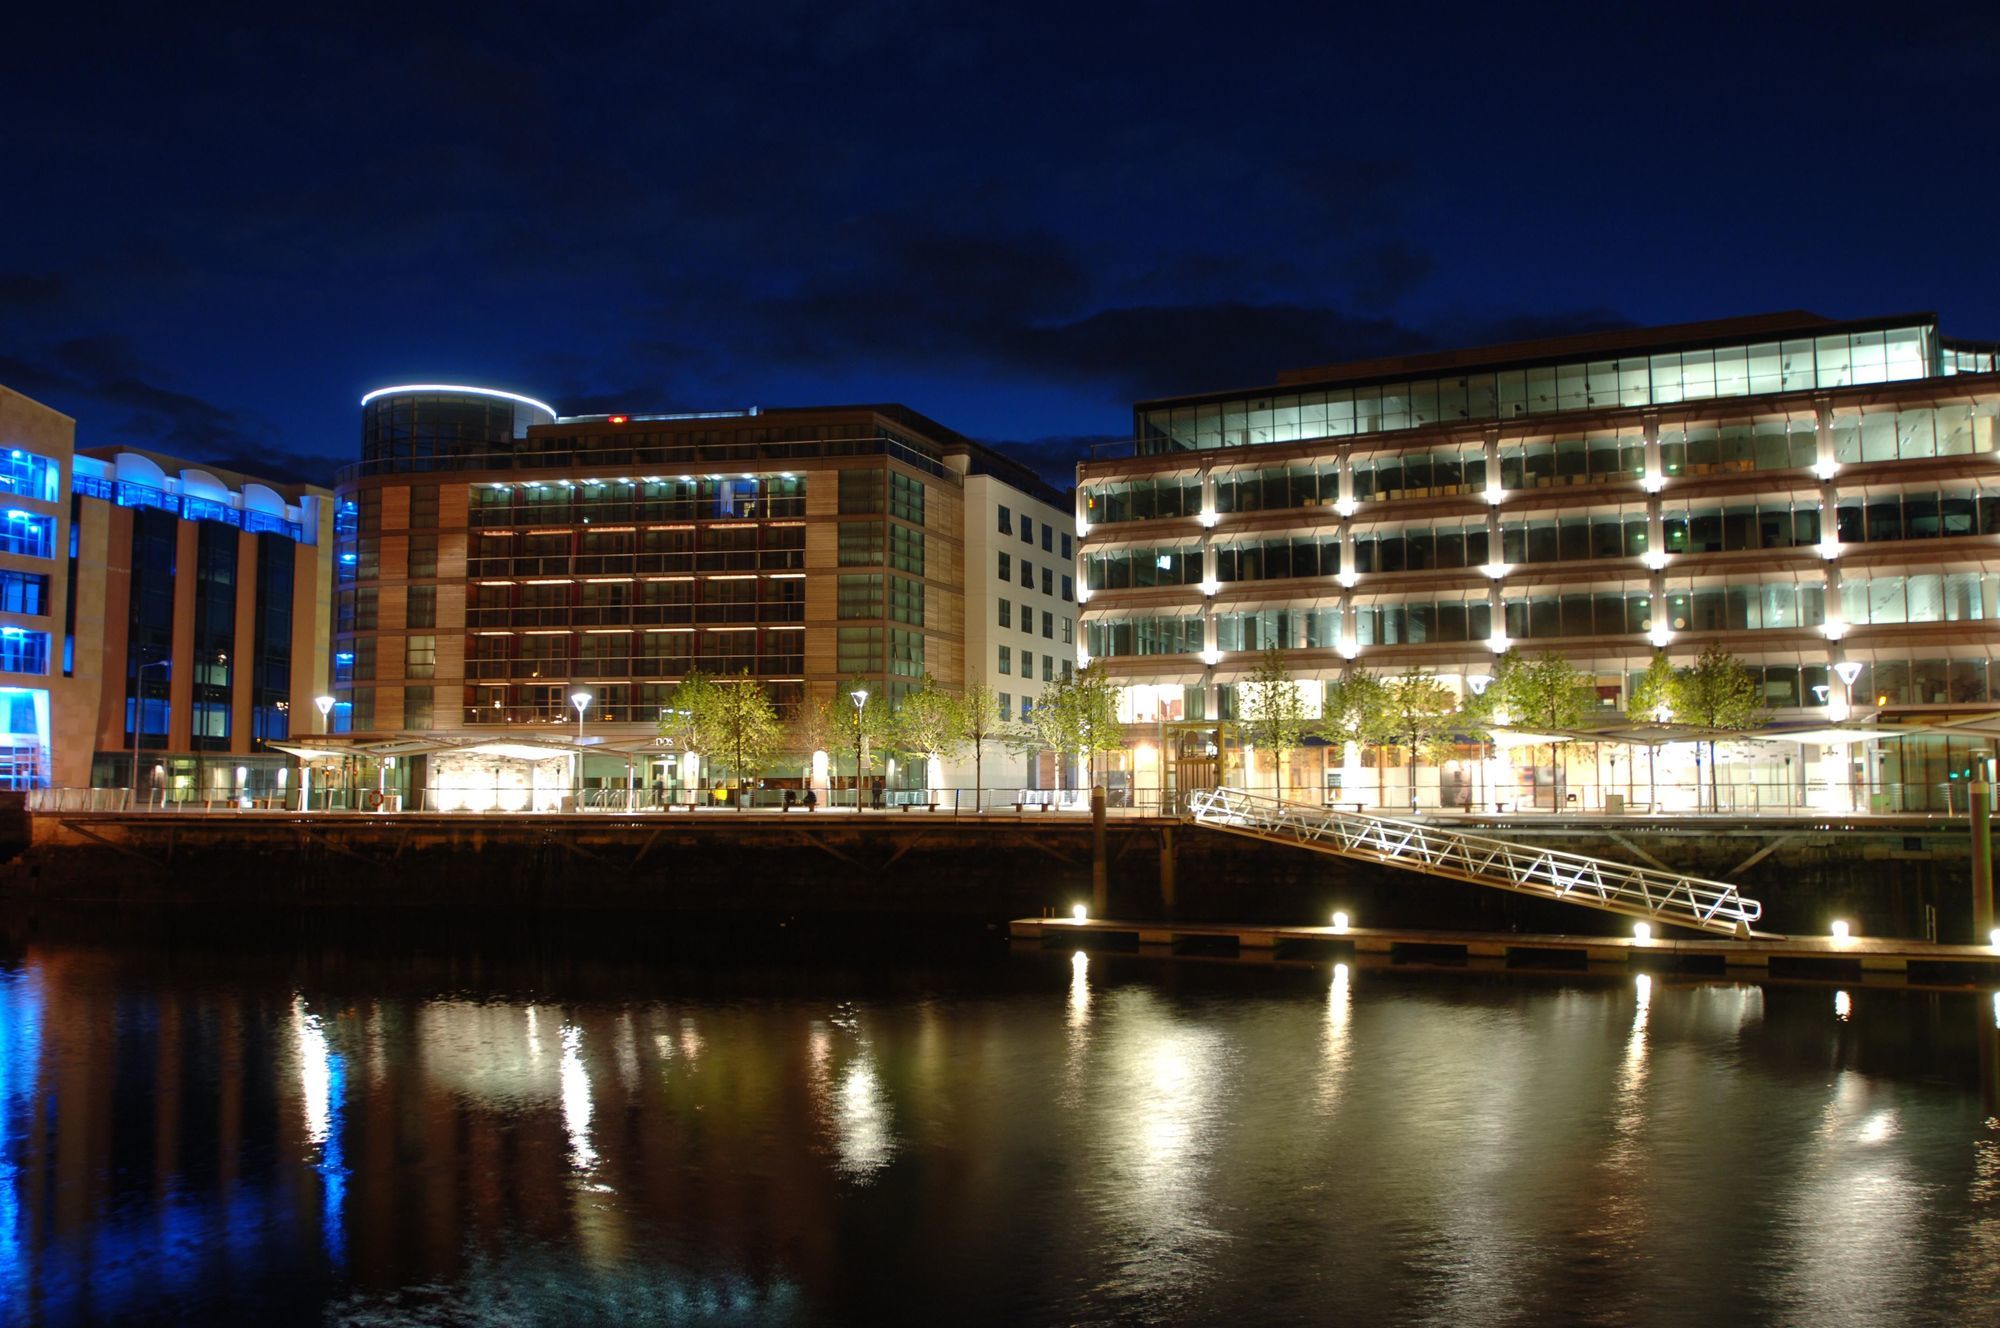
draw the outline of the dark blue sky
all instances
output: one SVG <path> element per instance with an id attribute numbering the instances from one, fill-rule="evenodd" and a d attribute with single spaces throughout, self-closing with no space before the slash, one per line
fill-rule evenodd
<path id="1" fill-rule="evenodd" d="M 353 6 L 317 20 L 161 6 L 90 6 L 11 21 L 0 142 L 0 381 L 79 417 L 79 442 L 147 445 L 227 464 L 311 475 L 354 453 L 361 391 L 406 380 L 472 381 L 531 392 L 570 412 L 898 400 L 1059 473 L 1084 440 L 1128 433 L 1132 399 L 1267 381 L 1281 368 L 1435 345 L 1803 307 L 1839 317 L 1936 308 L 1953 335 L 2000 339 L 1993 78 L 2000 25 L 1966 7 L 1876 6 L 1479 8 L 1228 5 L 973 5 L 894 0 L 844 6 L 782 1 L 619 8 Z"/>

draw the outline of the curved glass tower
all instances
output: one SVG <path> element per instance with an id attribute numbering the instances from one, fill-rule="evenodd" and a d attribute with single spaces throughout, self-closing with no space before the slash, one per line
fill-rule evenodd
<path id="1" fill-rule="evenodd" d="M 362 474 L 449 468 L 478 467 L 482 459 L 510 454 L 532 425 L 553 423 L 557 413 L 549 404 L 513 393 L 480 387 L 433 384 L 414 384 L 382 388 L 363 396 Z"/>

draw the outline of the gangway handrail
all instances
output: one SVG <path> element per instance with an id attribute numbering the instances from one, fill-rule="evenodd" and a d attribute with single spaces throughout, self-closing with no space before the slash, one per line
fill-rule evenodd
<path id="1" fill-rule="evenodd" d="M 1480 835 L 1424 822 L 1316 807 L 1231 788 L 1194 791 L 1188 798 L 1187 819 L 1202 825 L 1263 838 L 1292 842 L 1318 850 L 1629 915 L 1728 934 L 1745 934 L 1761 916 L 1761 903 L 1744 897 L 1728 883 Z"/>

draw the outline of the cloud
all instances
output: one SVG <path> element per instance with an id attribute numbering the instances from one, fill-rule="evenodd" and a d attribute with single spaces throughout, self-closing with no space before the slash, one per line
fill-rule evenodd
<path id="1" fill-rule="evenodd" d="M 81 446 L 121 443 L 162 451 L 196 461 L 273 478 L 324 483 L 334 467 L 352 458 L 298 453 L 282 445 L 276 428 L 260 417 L 230 409 L 162 383 L 157 372 L 144 364 L 128 339 L 113 334 L 71 338 L 22 357 L 0 357 L 0 380 L 78 418 Z"/>

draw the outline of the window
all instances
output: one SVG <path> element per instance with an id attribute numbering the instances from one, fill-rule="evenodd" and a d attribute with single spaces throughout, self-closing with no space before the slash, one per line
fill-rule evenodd
<path id="1" fill-rule="evenodd" d="M 1020 523 L 1020 533 L 1023 544 L 1033 545 L 1033 524 L 1032 519 L 1024 515 Z"/>
<path id="2" fill-rule="evenodd" d="M 406 611 L 406 626 L 413 628 L 435 627 L 436 623 L 436 609 L 437 587 L 428 585 L 409 587 Z"/>
<path id="3" fill-rule="evenodd" d="M 1023 559 L 1020 565 L 1020 583 L 1022 587 L 1033 589 L 1033 571 L 1030 563 Z"/>
<path id="4" fill-rule="evenodd" d="M 1041 677 L 1044 682 L 1050 682 L 1054 680 L 1054 657 L 1045 653 L 1042 657 L 1042 672 Z"/>
<path id="5" fill-rule="evenodd" d="M 1065 575 L 1060 578 L 1061 597 L 1066 603 L 1074 600 L 1074 589 L 1073 578 L 1069 575 Z"/>
<path id="6" fill-rule="evenodd" d="M 839 472 L 838 495 L 838 511 L 842 514 L 880 514 L 885 509 L 885 485 L 883 471 L 871 469 L 846 469 Z"/>
<path id="7" fill-rule="evenodd" d="M 1053 548 L 1053 529 L 1046 521 L 1041 528 L 1041 535 L 1040 542 L 1043 552 L 1051 552 Z"/>
<path id="8" fill-rule="evenodd" d="M 54 557 L 54 538 L 55 518 L 48 516 L 34 515 L 18 509 L 9 509 L 0 523 L 0 552 L 40 558 Z"/>
<path id="9" fill-rule="evenodd" d="M 1019 605 L 1020 625 L 1023 632 L 1032 635 L 1035 629 L 1034 611 L 1030 603 L 1023 601 Z"/>
<path id="10" fill-rule="evenodd" d="M 1060 557 L 1067 562 L 1073 558 L 1072 537 L 1068 534 L 1063 534 L 1060 538 Z"/>
<path id="11" fill-rule="evenodd" d="M 889 616 L 896 621 L 922 627 L 924 620 L 924 586 L 923 582 L 900 577 L 890 577 Z"/>
<path id="12" fill-rule="evenodd" d="M 876 566 L 882 564 L 884 525 L 880 522 L 843 522 L 838 526 L 837 547 L 837 561 L 839 566 Z"/>
<path id="13" fill-rule="evenodd" d="M 1042 611 L 1042 636 L 1046 639 L 1054 639 L 1054 615 L 1049 611 Z"/>
<path id="14" fill-rule="evenodd" d="M 1009 553 L 1002 551 L 997 554 L 998 573 L 999 579 L 1003 582 L 1011 581 L 1012 572 L 1011 557 Z"/>
<path id="15" fill-rule="evenodd" d="M 1073 644 L 1073 632 L 1074 626 L 1072 618 L 1066 616 L 1061 619 L 1061 639 L 1064 644 Z"/>
<path id="16" fill-rule="evenodd" d="M 842 627 L 837 630 L 836 653 L 836 668 L 844 676 L 878 673 L 882 669 L 883 629 L 878 627 Z"/>
<path id="17" fill-rule="evenodd" d="M 1073 663 L 1068 660 L 1063 661 L 1061 670 L 1063 679 L 1067 680 L 1071 679 L 1074 675 Z"/>
<path id="18" fill-rule="evenodd" d="M 14 571 L 0 571 L 0 610 L 9 613 L 38 616 L 48 614 L 48 576 Z"/>
<path id="19" fill-rule="evenodd" d="M 429 678 L 435 676 L 436 654 L 436 635 L 414 635 L 406 638 L 404 676 L 410 678 Z"/>
<path id="20" fill-rule="evenodd" d="M 409 528 L 414 529 L 433 529 L 438 525 L 439 489 L 435 484 L 414 486 L 409 490 Z"/>
<path id="21" fill-rule="evenodd" d="M 1001 644 L 998 648 L 998 670 L 1001 675 L 1011 675 L 1011 647 Z"/>
<path id="22" fill-rule="evenodd" d="M 998 603 L 998 625 L 1004 628 L 1012 626 L 1012 603 L 1005 598 L 999 598 Z"/>
<path id="23" fill-rule="evenodd" d="M 925 538 L 923 532 L 900 526 L 891 526 L 889 530 L 890 540 L 890 561 L 893 568 L 920 576 L 925 573 Z"/>
<path id="24" fill-rule="evenodd" d="M 435 534 L 412 534 L 408 542 L 407 573 L 410 578 L 428 578 L 437 576 L 437 560 L 438 538 Z"/>
<path id="25" fill-rule="evenodd" d="M 883 578 L 879 576 L 854 576 L 842 575 L 837 580 L 837 617 L 845 619 L 878 618 L 883 617 Z"/>
<path id="26" fill-rule="evenodd" d="M 1034 657 L 1032 652 L 1024 650 L 1021 654 L 1021 677 L 1032 679 Z"/>
<path id="27" fill-rule="evenodd" d="M 889 496 L 889 515 L 920 526 L 925 521 L 925 486 L 920 480 L 897 473 L 890 475 Z"/>
<path id="28" fill-rule="evenodd" d="M 998 693 L 998 718 L 1001 723 L 1011 722 L 1012 697 L 1010 693 Z"/>
<path id="29" fill-rule="evenodd" d="M 0 672 L 31 674 L 47 674 L 49 665 L 49 637 L 47 633 L 26 631 L 17 627 L 0 628 Z"/>
<path id="30" fill-rule="evenodd" d="M 923 675 L 925 666 L 924 636 L 921 632 L 892 628 L 889 633 L 889 671 L 897 677 L 919 678 Z"/>
<path id="31" fill-rule="evenodd" d="M 1010 509 L 1002 504 L 998 509 L 997 529 L 999 533 L 1012 534 L 1012 526 Z"/>
<path id="32" fill-rule="evenodd" d="M 432 728 L 434 720 L 434 689 L 430 685 L 405 688 L 404 701 L 404 725 L 406 729 L 420 730 Z"/>
<path id="33" fill-rule="evenodd" d="M 1054 595 L 1052 568 L 1044 567 L 1041 572 L 1041 590 L 1044 595 Z"/>

